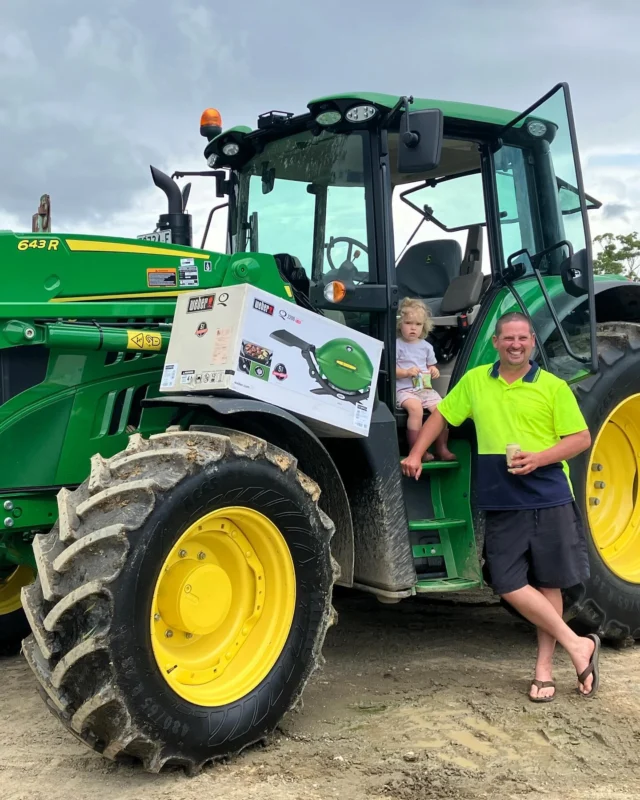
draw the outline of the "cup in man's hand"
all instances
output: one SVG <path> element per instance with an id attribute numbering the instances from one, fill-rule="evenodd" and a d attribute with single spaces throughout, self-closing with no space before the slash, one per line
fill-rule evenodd
<path id="1" fill-rule="evenodd" d="M 513 465 L 513 458 L 521 452 L 521 448 L 519 444 L 513 443 L 506 446 L 506 455 L 507 467 L 510 469 Z"/>

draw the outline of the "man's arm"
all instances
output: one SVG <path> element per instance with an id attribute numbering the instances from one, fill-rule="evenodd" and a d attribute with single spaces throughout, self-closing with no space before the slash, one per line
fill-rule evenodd
<path id="1" fill-rule="evenodd" d="M 416 441 L 408 456 L 401 463 L 402 471 L 405 476 L 412 477 L 418 480 L 422 470 L 422 459 L 429 446 L 432 444 L 444 429 L 446 425 L 446 420 L 437 408 L 431 414 L 421 429 Z"/>
<path id="2" fill-rule="evenodd" d="M 513 457 L 510 472 L 516 475 L 526 475 L 538 468 L 562 461 L 568 461 L 589 448 L 591 444 L 591 437 L 588 429 L 563 437 L 559 443 L 548 449 L 537 453 L 522 452 Z"/>

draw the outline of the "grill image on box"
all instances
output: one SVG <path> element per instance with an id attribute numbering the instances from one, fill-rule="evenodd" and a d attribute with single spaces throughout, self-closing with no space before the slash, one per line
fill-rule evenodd
<path id="1" fill-rule="evenodd" d="M 330 340 L 318 348 L 285 330 L 280 330 L 271 334 L 271 338 L 288 346 L 299 348 L 303 357 L 309 366 L 309 373 L 321 386 L 311 390 L 313 394 L 331 394 L 342 400 L 355 402 L 369 397 L 373 373 L 373 365 L 363 348 L 350 339 L 343 338 Z"/>

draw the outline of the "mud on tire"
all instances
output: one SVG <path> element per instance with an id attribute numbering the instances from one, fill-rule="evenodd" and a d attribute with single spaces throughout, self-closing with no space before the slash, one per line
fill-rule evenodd
<path id="1" fill-rule="evenodd" d="M 36 676 L 49 709 L 78 738 L 110 759 L 137 758 L 148 771 L 158 772 L 165 764 L 185 766 L 192 774 L 208 762 L 228 756 L 265 737 L 296 702 L 321 657 L 320 650 L 332 617 L 331 594 L 336 568 L 329 552 L 333 525 L 317 505 L 320 489 L 298 470 L 294 457 L 255 437 L 220 429 L 169 431 L 146 440 L 134 435 L 125 451 L 107 460 L 94 455 L 89 479 L 73 492 L 61 491 L 58 498 L 59 520 L 50 534 L 37 536 L 34 545 L 39 578 L 23 591 L 23 604 L 32 632 L 23 645 L 23 653 Z M 153 656 L 149 619 L 154 586 L 165 557 L 182 532 L 205 513 L 231 505 L 242 505 L 260 512 L 277 525 L 289 548 L 295 569 L 296 601 L 290 632 L 273 668 L 256 688 L 238 701 L 215 707 L 198 706 L 178 696 L 161 675 Z"/>

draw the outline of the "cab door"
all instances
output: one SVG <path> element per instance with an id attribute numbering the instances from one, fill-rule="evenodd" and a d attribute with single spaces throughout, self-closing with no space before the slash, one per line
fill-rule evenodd
<path id="1" fill-rule="evenodd" d="M 544 367 L 569 381 L 597 369 L 593 269 L 588 210 L 600 204 L 585 196 L 569 90 L 562 82 L 500 131 L 493 155 L 493 175 L 498 207 L 498 223 L 503 257 L 500 278 L 509 289 L 518 305 L 530 315 L 538 340 L 537 358 Z"/>

